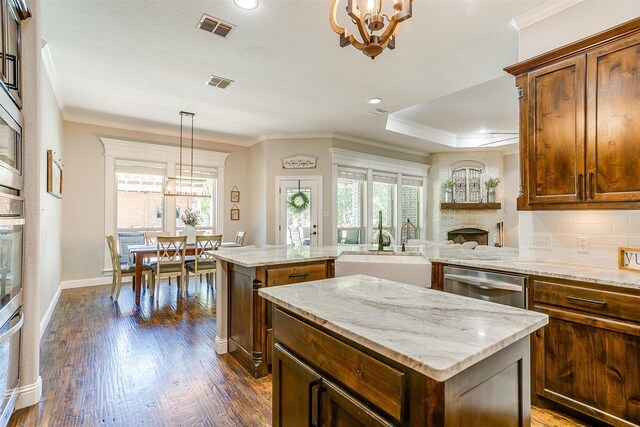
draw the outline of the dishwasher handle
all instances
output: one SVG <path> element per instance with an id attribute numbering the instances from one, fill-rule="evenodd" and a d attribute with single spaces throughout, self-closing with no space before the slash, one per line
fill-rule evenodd
<path id="1" fill-rule="evenodd" d="M 491 280 L 471 277 L 463 275 L 451 274 L 445 274 L 444 277 L 445 280 L 450 279 L 462 283 L 468 284 L 475 287 L 483 289 L 495 289 L 519 292 L 523 292 L 523 288 L 521 285 L 517 285 Z"/>

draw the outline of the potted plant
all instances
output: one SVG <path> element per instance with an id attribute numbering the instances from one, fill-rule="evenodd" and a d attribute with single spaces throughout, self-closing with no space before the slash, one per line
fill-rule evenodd
<path id="1" fill-rule="evenodd" d="M 487 189 L 487 203 L 495 203 L 495 189 L 501 181 L 499 178 L 489 178 L 485 183 L 485 185 Z"/>
<path id="2" fill-rule="evenodd" d="M 187 208 L 181 216 L 181 219 L 185 225 L 184 233 L 187 237 L 187 244 L 195 244 L 196 228 L 202 221 L 202 216 L 200 212 L 191 208 Z"/>
<path id="3" fill-rule="evenodd" d="M 445 180 L 442 185 L 445 191 L 445 197 L 444 202 L 447 203 L 452 203 L 453 201 L 453 190 L 454 184 L 452 180 Z"/>

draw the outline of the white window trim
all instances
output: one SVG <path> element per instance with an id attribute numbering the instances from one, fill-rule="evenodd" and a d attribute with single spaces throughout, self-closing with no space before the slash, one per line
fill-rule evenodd
<path id="1" fill-rule="evenodd" d="M 373 215 L 371 211 L 372 189 L 372 177 L 374 172 L 380 172 L 397 176 L 396 186 L 401 185 L 403 174 L 415 177 L 419 177 L 423 179 L 422 194 L 423 206 L 420 215 L 420 223 L 425 225 L 420 230 L 420 239 L 426 239 L 427 209 L 428 205 L 427 192 L 427 178 L 430 165 L 367 154 L 336 148 L 329 148 L 332 158 L 332 205 L 334 209 L 332 216 L 332 244 L 337 246 L 337 219 L 335 209 L 337 205 L 337 189 L 338 167 L 356 168 L 367 172 L 367 202 L 365 208 L 366 226 L 365 243 L 372 234 L 372 221 Z M 399 235 L 402 225 L 402 220 L 396 213 L 395 218 L 395 239 L 399 242 Z M 401 212 L 401 197 L 396 196 L 395 205 L 396 212 Z"/>
<path id="2" fill-rule="evenodd" d="M 104 228 L 105 234 L 115 235 L 116 229 L 116 189 L 115 166 L 116 160 L 124 160 L 145 161 L 166 164 L 166 176 L 175 176 L 176 166 L 179 162 L 180 152 L 179 147 L 109 138 L 100 138 L 104 146 L 105 166 L 105 219 Z M 196 161 L 194 167 L 213 168 L 217 169 L 216 194 L 216 216 L 215 225 L 217 233 L 224 234 L 224 173 L 226 160 L 228 153 L 204 150 L 194 149 L 193 156 Z M 165 214 L 163 219 L 165 230 L 176 230 L 175 215 L 166 215 L 166 212 L 175 212 L 175 200 L 166 197 L 164 209 Z M 105 244 L 104 261 L 104 271 L 111 271 L 111 259 Z"/>

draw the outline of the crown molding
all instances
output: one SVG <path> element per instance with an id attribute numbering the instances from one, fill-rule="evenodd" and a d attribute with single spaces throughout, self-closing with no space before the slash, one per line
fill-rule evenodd
<path id="1" fill-rule="evenodd" d="M 584 0 L 550 0 L 515 18 L 511 21 L 511 25 L 518 31 L 528 26 L 538 22 L 562 11 L 583 1 Z"/>
<path id="2" fill-rule="evenodd" d="M 66 104 L 61 87 L 53 61 L 48 43 L 44 40 L 42 40 L 41 55 L 44 69 L 53 91 L 57 103 L 62 116 L 64 120 L 67 120 L 67 112 Z"/>
<path id="3" fill-rule="evenodd" d="M 382 142 L 375 141 L 367 139 L 355 137 L 339 134 L 333 134 L 333 138 L 338 140 L 355 143 L 368 146 L 384 149 L 394 152 L 398 152 L 413 155 L 423 156 L 425 157 L 429 155 L 428 152 L 401 147 L 394 145 L 390 145 L 386 143 Z"/>

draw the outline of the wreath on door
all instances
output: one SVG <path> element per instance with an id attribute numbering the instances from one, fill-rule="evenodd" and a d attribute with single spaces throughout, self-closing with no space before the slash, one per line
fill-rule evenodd
<path id="1" fill-rule="evenodd" d="M 308 196 L 305 192 L 300 191 L 293 194 L 289 197 L 288 202 L 288 206 L 290 210 L 294 213 L 299 214 L 305 211 L 309 208 L 310 200 Z"/>

